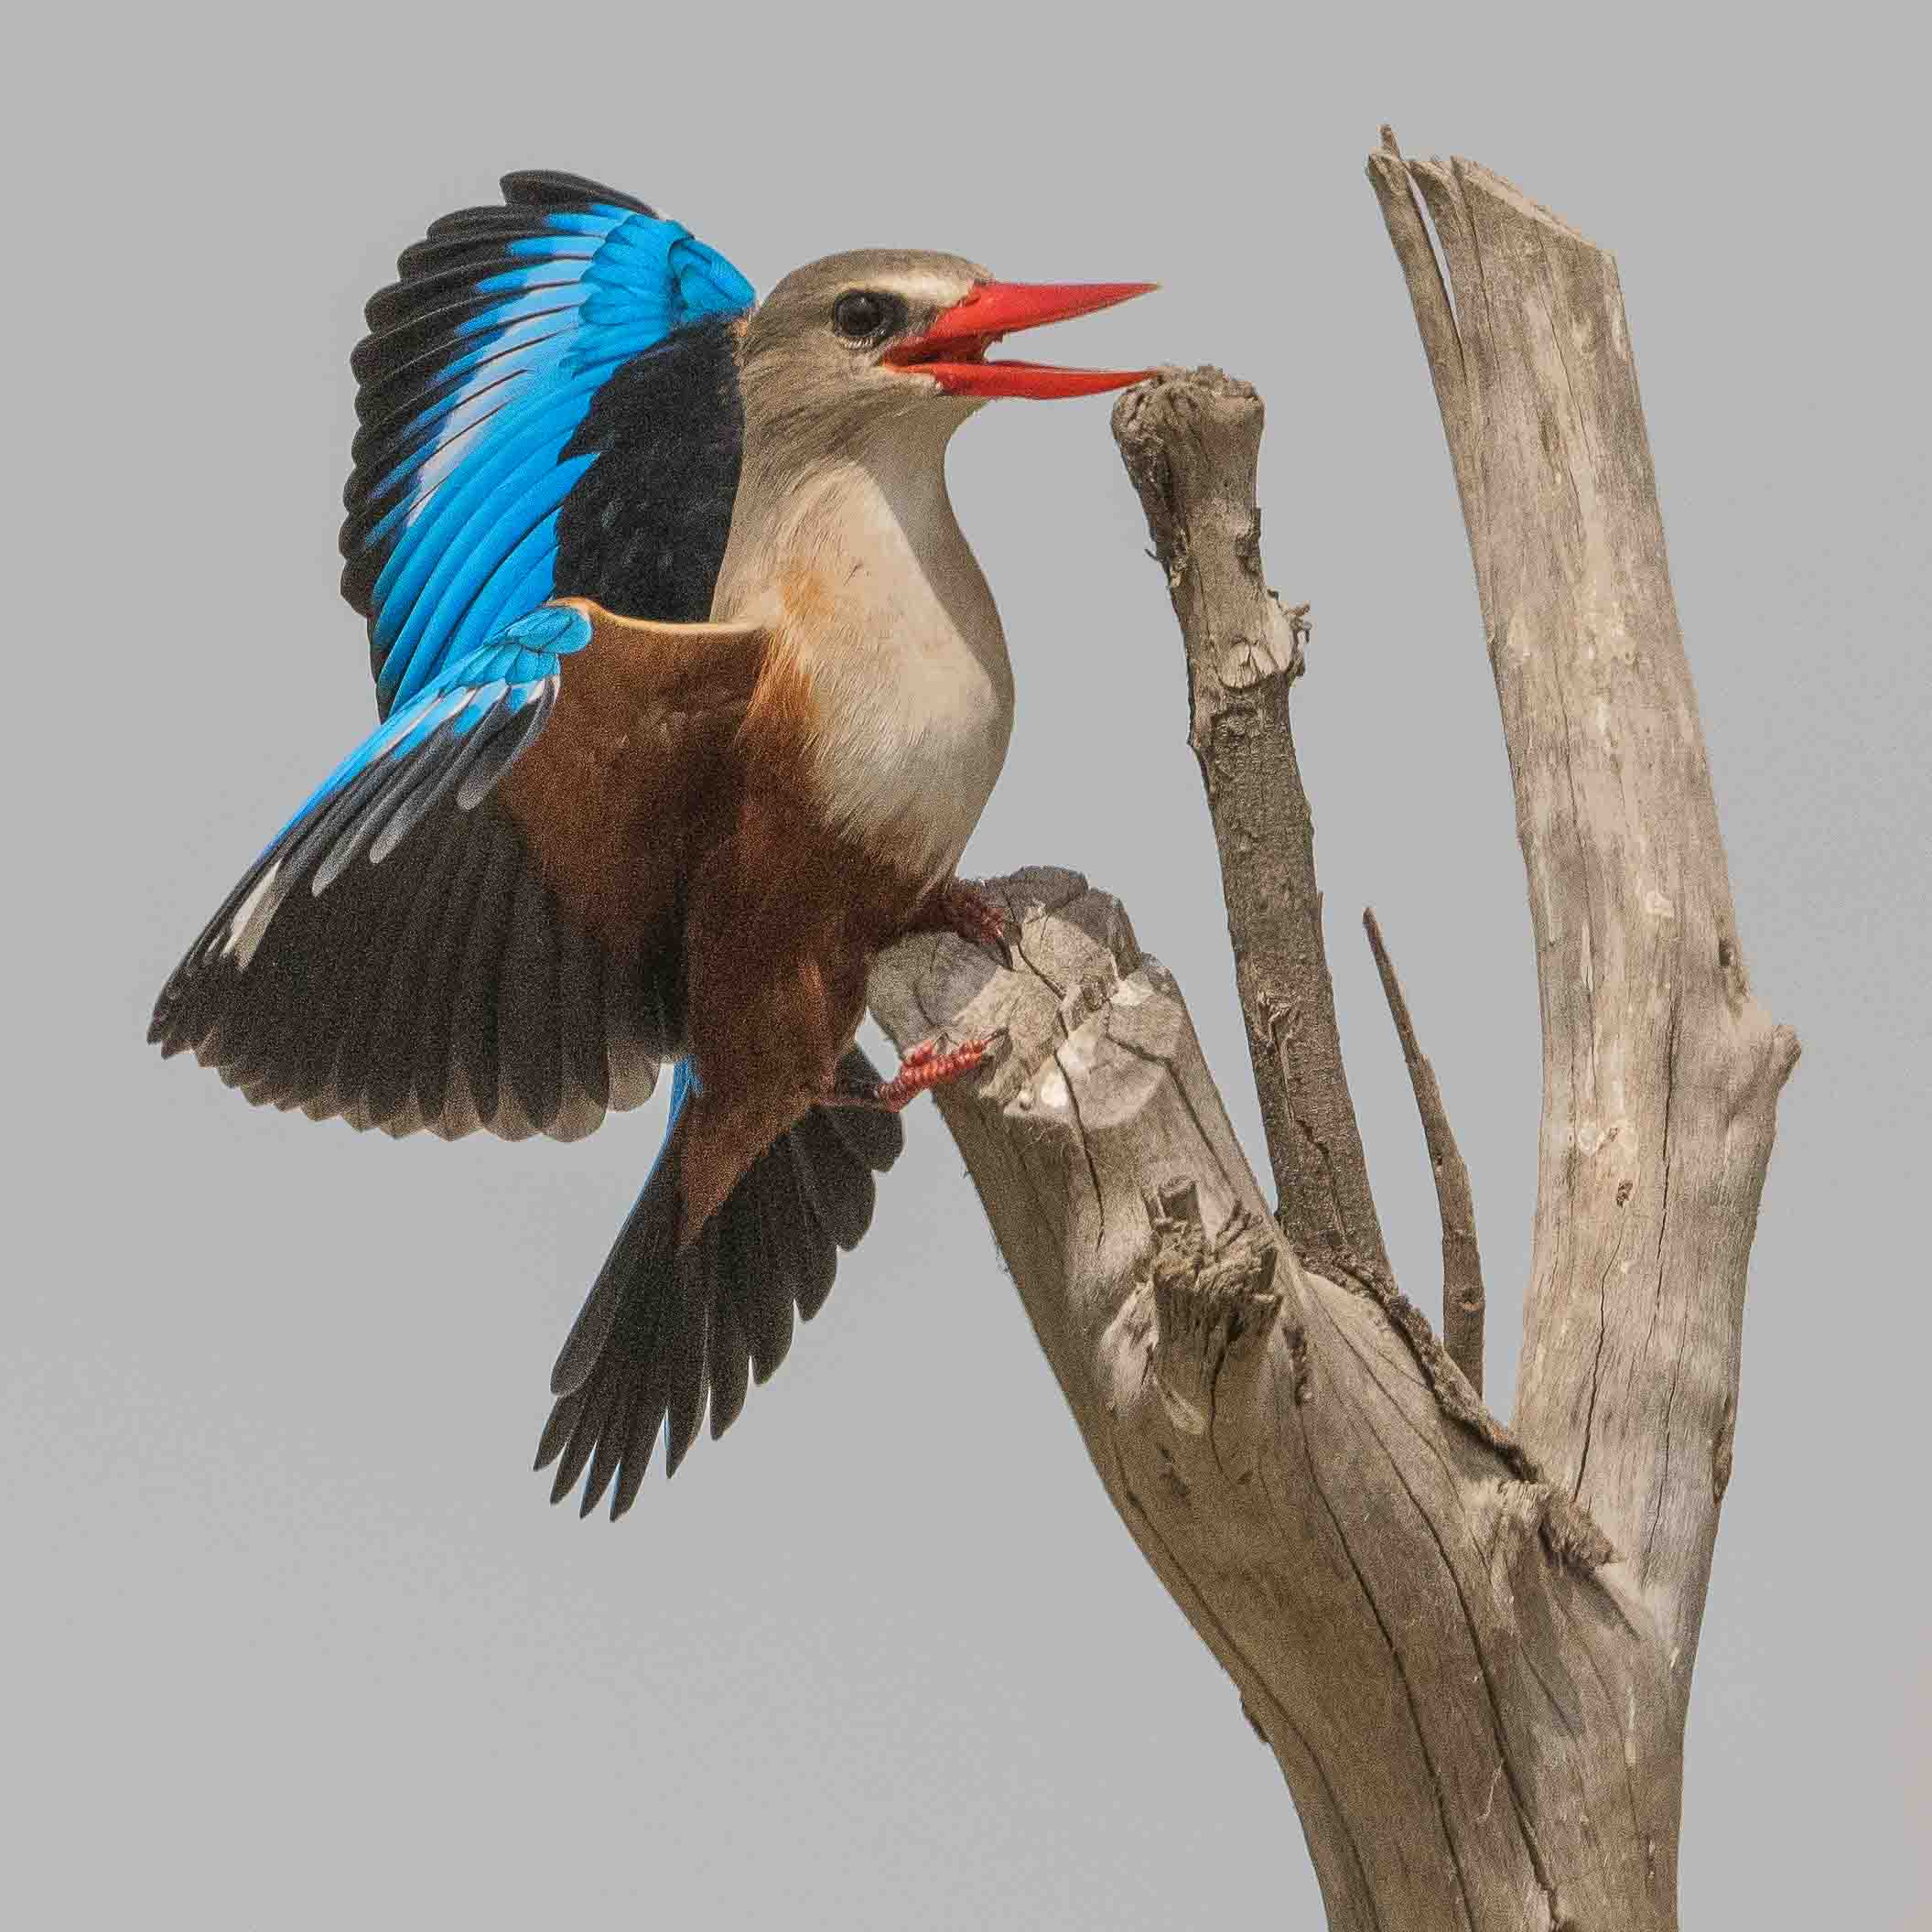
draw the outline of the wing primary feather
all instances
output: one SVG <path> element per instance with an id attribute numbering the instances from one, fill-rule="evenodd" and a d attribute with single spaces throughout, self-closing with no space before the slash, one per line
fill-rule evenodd
<path id="1" fill-rule="evenodd" d="M 351 513 L 342 534 L 365 534 L 405 491 L 408 479 L 394 475 L 398 469 L 407 470 L 452 440 L 455 416 L 467 412 L 470 417 L 465 430 L 481 426 L 515 397 L 523 366 L 513 363 L 482 380 L 473 372 L 468 381 L 449 383 L 418 407 L 361 422 L 351 446 L 351 476 L 344 490 L 344 508 Z M 381 502 L 366 482 L 371 474 L 382 477 Z"/>
<path id="2" fill-rule="evenodd" d="M 535 299 L 526 307 L 500 292 L 470 292 L 434 308 L 415 308 L 408 315 L 397 317 L 394 299 L 384 308 L 391 319 L 362 338 L 351 353 L 351 372 L 359 383 L 375 383 L 432 357 L 441 361 L 468 337 L 480 335 L 493 311 L 503 310 L 503 337 L 522 343 L 565 328 L 556 318 L 576 313 L 591 293 L 580 277 L 531 292 Z"/>
<path id="3" fill-rule="evenodd" d="M 523 224 L 488 232 L 454 232 L 422 239 L 403 248 L 397 259 L 398 282 L 389 286 L 405 289 L 418 277 L 450 267 L 466 266 L 480 274 L 502 267 L 517 244 L 549 248 L 563 242 L 595 241 L 585 237 L 565 237 L 545 227 L 540 218 L 526 218 Z"/>
<path id="4" fill-rule="evenodd" d="M 488 748 L 491 733 L 481 725 L 461 731 L 451 726 L 449 745 L 418 783 L 402 796 L 369 848 L 371 864 L 381 865 L 420 823 L 457 790 L 478 757 Z"/>
<path id="5" fill-rule="evenodd" d="M 461 972 L 480 887 L 494 855 L 494 837 L 484 836 L 461 836 L 478 824 L 450 813 L 450 836 L 461 840 L 461 864 L 449 887 L 446 905 L 425 971 L 423 999 L 417 1016 L 413 1054 L 413 1085 L 427 1125 L 447 1138 L 455 1138 L 476 1115 L 461 1099 L 462 1083 L 456 1075 L 452 1020 L 462 983 Z"/>
<path id="6" fill-rule="evenodd" d="M 557 955 L 557 1019 L 560 1031 L 564 1103 L 562 1114 L 572 1124 L 584 1117 L 586 1133 L 599 1121 L 610 1101 L 610 1071 L 602 995 L 603 967 L 600 946 L 567 914 L 561 912 L 555 923 Z"/>
<path id="7" fill-rule="evenodd" d="M 364 806 L 349 819 L 319 858 L 310 880 L 310 893 L 318 897 L 325 893 L 370 844 L 399 804 L 405 804 L 418 783 L 434 777 L 443 760 L 450 755 L 453 740 L 445 719 L 434 726 L 430 738 L 416 748 L 416 756 L 404 765 L 394 751 L 383 753 L 375 768 L 382 779 Z M 432 710 L 456 707 L 447 704 Z"/>
<path id="8" fill-rule="evenodd" d="M 500 977 L 498 1031 L 501 1085 L 508 1090 L 532 1129 L 546 1132 L 555 1122 L 562 1099 L 559 1032 L 556 1011 L 556 963 L 548 893 L 534 865 L 524 865 L 511 917 Z"/>
<path id="9" fill-rule="evenodd" d="M 379 757 L 316 805 L 306 818 L 298 819 L 285 836 L 294 840 L 282 861 L 276 883 L 277 900 L 285 899 L 297 884 L 308 884 L 316 869 L 343 830 L 360 815 L 391 776 Z"/>
<path id="10" fill-rule="evenodd" d="M 412 893 L 407 923 L 394 955 L 371 1040 L 369 1080 L 363 1101 L 372 1124 L 386 1128 L 405 1120 L 412 1127 L 426 1123 L 432 1110 L 423 1107 L 416 1085 L 414 1055 L 422 1032 L 421 1017 L 431 998 L 435 955 L 453 887 L 461 871 L 466 845 L 453 814 L 439 826 L 426 828 L 423 838 L 433 841 L 432 853 L 417 889 Z"/>
<path id="11" fill-rule="evenodd" d="M 499 824 L 491 823 L 487 829 L 491 849 L 488 866 L 480 879 L 452 1013 L 452 1057 L 467 1079 L 470 1098 L 481 1124 L 493 1127 L 498 1116 L 500 1085 L 497 1031 L 498 989 L 502 945 L 524 860 L 513 834 Z"/>
<path id="12" fill-rule="evenodd" d="M 466 233 L 473 231 L 520 227 L 528 218 L 511 209 L 485 204 L 449 211 L 431 221 L 425 232 L 432 239 L 454 233 Z"/>
<path id="13" fill-rule="evenodd" d="M 568 291 L 581 288 L 583 264 L 594 257 L 596 242 L 583 237 L 574 248 L 564 243 L 579 239 L 538 234 L 520 239 L 555 243 L 519 271 L 506 266 L 506 252 L 500 244 L 479 252 L 474 262 L 444 262 L 379 289 L 365 304 L 364 318 L 371 338 L 381 338 L 410 323 L 449 317 L 467 318 L 500 304 L 512 293 L 537 295 L 546 290 Z M 498 274 L 479 275 L 478 269 L 494 269 Z"/>
<path id="14" fill-rule="evenodd" d="M 657 211 L 640 200 L 584 177 L 567 171 L 532 169 L 513 171 L 501 178 L 500 188 L 505 201 L 513 207 L 547 206 L 559 202 L 599 204 L 624 210 L 657 220 Z"/>
<path id="15" fill-rule="evenodd" d="M 433 351 L 392 370 L 359 392 L 357 412 L 361 425 L 387 424 L 398 416 L 416 413 L 461 391 L 477 394 L 482 371 L 506 381 L 535 376 L 539 351 L 570 336 L 568 327 L 540 333 L 526 333 L 496 344 L 483 344 L 453 362 Z"/>
<path id="16" fill-rule="evenodd" d="M 534 700 L 510 717 L 492 735 L 489 742 L 479 748 L 474 762 L 468 769 L 457 788 L 457 803 L 460 810 L 469 811 L 489 794 L 524 750 L 541 732 L 554 705 L 557 680 L 547 678 Z"/>
<path id="17" fill-rule="evenodd" d="M 346 972 L 345 1017 L 340 1032 L 328 1094 L 333 1108 L 359 1128 L 374 1124 L 365 1104 L 373 1072 L 373 1046 L 396 954 L 404 947 L 432 848 L 416 845 L 392 859 L 389 877 L 378 880 L 372 868 L 361 867 L 337 890 L 358 903 L 339 908 L 326 900 L 314 910 L 332 931 L 345 916 L 351 921 L 359 944 Z"/>

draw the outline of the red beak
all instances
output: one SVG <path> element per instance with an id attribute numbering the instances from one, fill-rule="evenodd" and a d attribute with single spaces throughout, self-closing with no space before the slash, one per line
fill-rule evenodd
<path id="1" fill-rule="evenodd" d="M 1145 283 L 1033 284 L 989 282 L 978 284 L 964 300 L 941 312 L 923 334 L 902 340 L 885 353 L 884 362 L 933 377 L 947 394 L 980 397 L 1059 398 L 1096 394 L 1128 386 L 1155 372 L 1149 369 L 1127 372 L 1085 371 L 1018 361 L 988 362 L 984 358 L 987 348 L 1008 333 L 1065 319 L 1109 307 L 1150 291 L 1158 285 Z"/>

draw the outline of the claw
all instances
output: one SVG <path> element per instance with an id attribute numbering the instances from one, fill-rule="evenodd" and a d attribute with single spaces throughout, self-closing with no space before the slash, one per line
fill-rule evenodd
<path id="1" fill-rule="evenodd" d="M 944 927 L 973 944 L 984 944 L 997 951 L 1009 971 L 1014 966 L 1014 951 L 1009 924 L 1005 913 L 982 890 L 956 878 L 948 880 L 936 890 L 937 910 Z"/>
<path id="2" fill-rule="evenodd" d="M 870 1106 L 897 1113 L 920 1094 L 977 1071 L 1002 1035 L 988 1035 L 970 1040 L 950 1048 L 942 1047 L 937 1038 L 923 1041 L 905 1052 L 897 1073 L 887 1081 L 836 1087 L 829 1097 L 831 1104 Z"/>

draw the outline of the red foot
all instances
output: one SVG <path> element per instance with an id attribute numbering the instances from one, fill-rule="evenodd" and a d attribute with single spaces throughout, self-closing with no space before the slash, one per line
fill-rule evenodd
<path id="1" fill-rule="evenodd" d="M 1013 961 L 1009 925 L 1005 913 L 979 889 L 955 877 L 944 881 L 929 894 L 917 917 L 915 929 L 949 931 L 973 944 L 988 945 L 998 953 L 1009 969 Z"/>
<path id="2" fill-rule="evenodd" d="M 977 1070 L 996 1043 L 996 1036 L 983 1036 L 945 1050 L 936 1039 L 922 1042 L 907 1051 L 894 1077 L 883 1082 L 839 1089 L 832 1097 L 836 1104 L 869 1106 L 890 1112 L 901 1111 L 918 1095 Z"/>

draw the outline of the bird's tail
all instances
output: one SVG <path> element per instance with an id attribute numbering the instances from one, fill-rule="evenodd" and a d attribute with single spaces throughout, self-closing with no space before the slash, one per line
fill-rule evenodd
<path id="1" fill-rule="evenodd" d="M 537 1447 L 536 1470 L 558 1462 L 551 1501 L 561 1501 L 586 1471 L 580 1514 L 588 1516 L 612 1484 L 611 1519 L 624 1515 L 636 1498 L 661 1428 L 666 1430 L 666 1473 L 674 1473 L 695 1439 L 707 1396 L 714 1440 L 738 1417 L 750 1380 L 766 1381 L 789 1352 L 794 1310 L 807 1321 L 823 1306 L 834 1280 L 837 1250 L 853 1248 L 870 1225 L 876 1175 L 892 1166 L 903 1145 L 898 1117 L 869 1109 L 814 1107 L 756 1160 L 696 1239 L 679 1253 L 684 1109 L 695 1084 L 685 1063 L 675 1070 L 670 1126 L 657 1160 L 588 1297 L 552 1372 L 553 1409 Z M 877 1082 L 878 1069 L 854 1046 L 837 1070 L 841 1084 Z"/>

